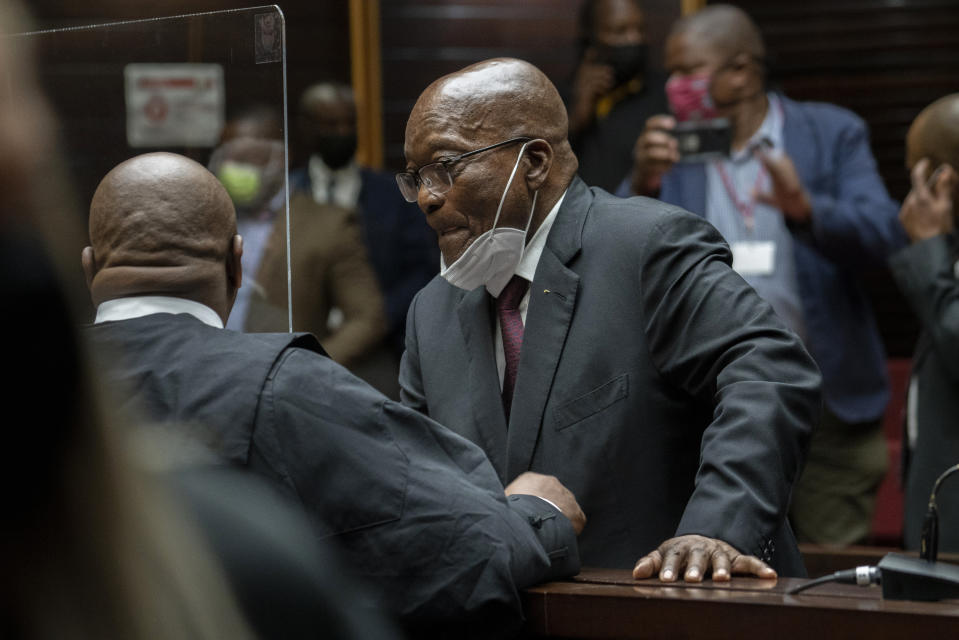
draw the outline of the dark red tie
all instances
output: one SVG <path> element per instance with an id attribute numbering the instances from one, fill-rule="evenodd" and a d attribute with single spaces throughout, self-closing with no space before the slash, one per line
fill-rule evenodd
<path id="1" fill-rule="evenodd" d="M 514 275 L 497 299 L 497 311 L 501 327 L 505 360 L 505 367 L 502 392 L 502 399 L 506 417 L 508 423 L 524 333 L 524 326 L 519 307 L 520 303 L 528 288 L 529 282 L 521 276 Z"/>

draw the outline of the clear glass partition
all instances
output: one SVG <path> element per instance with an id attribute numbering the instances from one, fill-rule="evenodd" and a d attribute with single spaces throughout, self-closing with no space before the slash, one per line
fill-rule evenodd
<path id="1" fill-rule="evenodd" d="M 29 33 L 16 36 L 31 39 L 39 64 L 41 84 L 57 115 L 65 161 L 82 206 L 86 208 L 101 178 L 123 160 L 150 151 L 171 151 L 185 155 L 207 166 L 222 182 L 236 205 L 239 233 L 244 236 L 244 281 L 228 327 L 254 331 L 291 331 L 289 263 L 289 217 L 284 16 L 276 5 L 242 9 Z"/>

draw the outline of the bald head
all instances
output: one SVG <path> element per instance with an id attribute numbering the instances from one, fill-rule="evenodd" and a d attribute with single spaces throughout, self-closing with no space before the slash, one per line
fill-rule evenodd
<path id="1" fill-rule="evenodd" d="M 232 274 L 233 262 L 239 249 L 234 209 L 228 194 L 216 178 L 200 164 L 183 156 L 170 153 L 152 153 L 135 157 L 118 165 L 101 181 L 91 202 L 89 224 L 91 247 L 84 251 L 84 265 L 95 304 L 114 298 L 136 295 L 171 295 L 197 300 L 212 307 L 226 317 L 237 285 L 239 273 Z"/>
<path id="2" fill-rule="evenodd" d="M 744 52 L 758 60 L 765 59 L 765 49 L 760 31 L 747 13 L 737 7 L 720 4 L 708 6 L 693 14 L 684 17 L 675 23 L 670 33 L 670 37 L 681 34 L 708 45 L 717 53 L 728 58 Z"/>
<path id="3" fill-rule="evenodd" d="M 907 166 L 911 169 L 921 158 L 929 158 L 931 170 L 946 162 L 959 172 L 959 93 L 942 97 L 925 108 L 914 121 L 907 136 Z"/>
<path id="4" fill-rule="evenodd" d="M 576 168 L 576 160 L 569 146 L 567 113 L 563 102 L 553 83 L 535 66 L 519 59 L 499 58 L 478 63 L 436 80 L 421 95 L 412 111 L 407 126 L 406 151 L 409 158 L 411 138 L 423 135 L 425 130 L 458 135 L 474 148 L 518 136 L 544 139 L 552 145 L 555 156 L 553 167 L 556 172 L 571 177 Z"/>
<path id="5" fill-rule="evenodd" d="M 321 111 L 339 103 L 344 103 L 355 109 L 354 95 L 351 86 L 342 83 L 326 82 L 321 82 L 310 86 L 302 94 L 299 105 L 301 112 L 312 113 L 316 111 Z"/>

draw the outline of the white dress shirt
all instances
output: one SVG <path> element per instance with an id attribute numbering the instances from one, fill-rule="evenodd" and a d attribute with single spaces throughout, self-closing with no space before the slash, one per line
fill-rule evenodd
<path id="1" fill-rule="evenodd" d="M 362 182 L 361 174 L 355 160 L 351 160 L 349 164 L 339 169 L 334 170 L 328 167 L 318 154 L 314 154 L 310 157 L 308 168 L 314 201 L 320 204 L 331 204 L 352 210 L 357 208 Z"/>
<path id="2" fill-rule="evenodd" d="M 556 218 L 559 209 L 565 197 L 565 191 L 552 208 L 530 241 L 526 245 L 521 259 L 514 272 L 531 283 L 534 277 L 539 260 L 544 249 L 551 228 Z M 500 389 L 502 390 L 505 368 L 505 354 L 502 337 L 501 325 L 497 314 L 495 330 L 495 350 Z M 519 310 L 524 326 L 526 320 L 530 297 L 530 291 L 528 288 L 519 305 Z"/>
<path id="3" fill-rule="evenodd" d="M 223 328 L 223 322 L 219 315 L 211 308 L 199 302 L 182 298 L 166 296 L 134 296 L 114 299 L 103 302 L 97 308 L 95 324 L 105 322 L 126 320 L 159 313 L 182 314 L 190 314 L 207 325 L 217 328 Z"/>

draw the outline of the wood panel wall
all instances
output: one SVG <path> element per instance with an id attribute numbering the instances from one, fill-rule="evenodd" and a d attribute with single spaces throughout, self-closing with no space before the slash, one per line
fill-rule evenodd
<path id="1" fill-rule="evenodd" d="M 292 116 L 299 96 L 308 85 L 322 79 L 350 83 L 350 49 L 349 6 L 347 0 L 285 0 L 279 4 L 286 18 L 287 52 L 287 84 Z M 120 21 L 172 16 L 200 12 L 251 7 L 268 3 L 242 0 L 155 0 L 149 3 L 131 2 L 124 0 L 98 0 L 82 3 L 65 0 L 31 0 L 29 6 L 36 29 L 52 29 Z M 98 113 L 96 106 L 97 90 L 90 85 L 98 71 L 90 60 L 102 58 L 93 52 L 78 51 L 74 64 L 60 66 L 46 88 L 56 106 L 67 101 L 93 101 L 89 111 L 94 118 Z M 231 86 L 227 88 L 228 109 L 244 106 L 245 101 L 254 102 L 262 92 L 254 81 L 243 87 Z M 61 109 L 61 122 L 67 142 L 73 137 L 85 135 L 83 128 L 90 125 L 74 117 L 69 109 Z M 290 142 L 294 152 L 294 162 L 302 158 L 295 134 L 294 123 L 291 118 Z M 89 189 L 81 183 L 79 190 L 83 197 Z M 78 39 L 85 47 L 89 39 Z M 104 75 L 115 70 L 103 68 Z M 38 55 L 42 61 L 45 52 L 41 50 Z M 215 33 L 203 37 L 216 38 Z"/>
<path id="2" fill-rule="evenodd" d="M 758 22 L 767 43 L 770 80 L 794 99 L 827 101 L 847 107 L 865 119 L 870 128 L 872 146 L 881 174 L 893 198 L 901 201 L 909 191 L 909 177 L 904 166 L 904 139 L 910 123 L 923 107 L 941 96 L 959 91 L 959 0 L 805 0 L 801 3 L 782 0 L 734 0 Z M 888 274 L 882 271 L 864 274 L 890 356 L 910 357 L 919 326 Z"/>
<path id="3" fill-rule="evenodd" d="M 318 79 L 330 79 L 343 82 L 350 82 L 349 8 L 347 0 L 283 0 L 278 3 L 286 18 L 288 73 L 288 83 L 291 97 L 297 98 L 304 88 Z M 87 2 L 77 2 L 73 0 L 29 0 L 28 5 L 38 28 L 52 28 L 83 25 L 109 21 L 170 16 L 187 13 L 251 7 L 270 3 L 253 0 L 154 0 L 150 2 L 132 2 L 128 0 L 91 0 Z"/>
<path id="4" fill-rule="evenodd" d="M 404 165 L 402 146 L 407 117 L 416 99 L 429 83 L 441 76 L 487 58 L 505 56 L 522 58 L 541 68 L 562 91 L 567 87 L 574 71 L 580 0 L 380 0 L 383 67 L 384 128 L 386 166 L 396 169 Z M 681 0 L 644 0 L 650 24 L 649 31 L 654 62 L 659 64 L 665 31 L 679 13 Z"/>
<path id="5" fill-rule="evenodd" d="M 903 142 L 908 125 L 922 107 L 938 97 L 959 90 L 959 0 L 733 0 L 752 15 L 764 33 L 769 51 L 771 79 L 796 99 L 825 100 L 850 108 L 864 118 L 871 128 L 874 153 L 892 196 L 900 200 L 908 190 L 908 177 L 903 167 Z M 383 127 L 386 168 L 402 167 L 402 143 L 407 116 L 417 96 L 433 79 L 471 63 L 494 56 L 518 56 L 542 68 L 563 91 L 568 84 L 575 64 L 579 0 L 379 0 L 381 20 Z M 319 79 L 350 81 L 349 3 L 345 0 L 289 0 L 280 4 L 287 18 L 288 83 L 291 105 L 307 85 Z M 63 0 L 31 0 L 30 7 L 40 27 L 60 27 L 109 20 L 154 17 L 189 12 L 250 6 L 238 0 L 158 0 L 149 4 L 115 0 L 80 3 Z M 910 355 L 917 324 L 885 273 L 866 274 L 890 355 Z M 645 0 L 655 63 L 660 61 L 665 34 L 685 0 Z"/>

